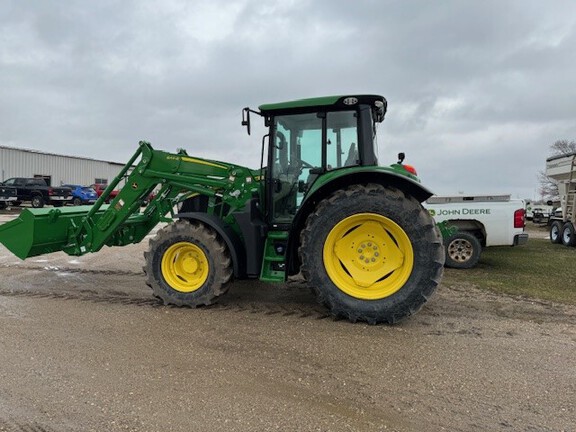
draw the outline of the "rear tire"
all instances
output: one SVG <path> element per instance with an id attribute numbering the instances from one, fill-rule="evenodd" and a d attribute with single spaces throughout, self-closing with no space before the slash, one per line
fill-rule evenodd
<path id="1" fill-rule="evenodd" d="M 460 231 L 455 233 L 445 240 L 446 264 L 445 262 L 446 267 L 458 269 L 466 269 L 473 268 L 478 262 L 480 258 L 482 247 L 478 238 L 468 232 Z"/>
<path id="2" fill-rule="evenodd" d="M 212 304 L 219 297 L 228 291 L 228 285 L 232 276 L 231 259 L 226 246 L 213 230 L 203 224 L 182 220 L 170 224 L 158 232 L 155 238 L 151 239 L 149 243 L 149 250 L 144 253 L 146 263 L 143 269 L 147 276 L 147 284 L 152 288 L 154 295 L 168 305 L 193 307 Z"/>
<path id="3" fill-rule="evenodd" d="M 82 205 L 82 200 L 80 198 L 76 197 L 73 200 L 73 204 L 74 206 L 78 206 Z"/>
<path id="4" fill-rule="evenodd" d="M 551 224 L 550 229 L 550 241 L 554 244 L 558 244 L 562 243 L 562 239 L 561 235 L 562 229 L 562 223 L 558 221 L 555 221 Z"/>
<path id="5" fill-rule="evenodd" d="M 444 250 L 439 231 L 430 215 L 417 200 L 397 189 L 374 184 L 353 186 L 337 191 L 320 203 L 315 211 L 309 215 L 301 235 L 301 244 L 299 250 L 302 274 L 316 295 L 319 302 L 327 307 L 333 316 L 345 318 L 352 322 L 363 321 L 373 324 L 385 322 L 394 323 L 417 312 L 434 292 L 442 276 L 444 260 Z"/>
<path id="6" fill-rule="evenodd" d="M 42 196 L 40 195 L 36 195 L 32 197 L 31 202 L 31 206 L 34 208 L 40 208 L 44 207 L 44 200 Z"/>
<path id="7" fill-rule="evenodd" d="M 571 222 L 567 222 L 562 226 L 561 237 L 560 235 L 561 239 L 563 245 L 568 246 L 576 246 L 576 235 L 574 226 Z"/>

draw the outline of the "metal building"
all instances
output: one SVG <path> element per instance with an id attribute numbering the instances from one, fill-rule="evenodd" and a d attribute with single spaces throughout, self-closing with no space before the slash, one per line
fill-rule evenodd
<path id="1" fill-rule="evenodd" d="M 49 153 L 33 150 L 16 148 L 4 146 L 0 146 L 0 182 L 13 177 L 44 177 L 50 185 L 57 186 L 64 184 L 90 185 L 94 183 L 109 183 L 118 175 L 124 164 L 87 158 Z"/>

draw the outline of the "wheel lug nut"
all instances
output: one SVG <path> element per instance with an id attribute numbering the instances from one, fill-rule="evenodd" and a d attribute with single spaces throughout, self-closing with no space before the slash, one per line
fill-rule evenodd
<path id="1" fill-rule="evenodd" d="M 360 257 L 360 260 L 364 260 L 365 258 L 362 254 Z"/>

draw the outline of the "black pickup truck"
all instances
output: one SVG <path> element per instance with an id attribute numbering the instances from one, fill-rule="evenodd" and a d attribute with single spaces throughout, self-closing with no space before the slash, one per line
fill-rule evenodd
<path id="1" fill-rule="evenodd" d="M 7 186 L 0 185 L 0 209 L 3 209 L 10 205 L 16 201 L 17 201 L 17 192 L 16 188 Z"/>
<path id="2" fill-rule="evenodd" d="M 19 205 L 25 201 L 29 201 L 34 208 L 41 208 L 46 204 L 53 204 L 56 208 L 72 201 L 71 189 L 63 187 L 54 187 L 48 186 L 43 178 L 24 178 L 18 177 L 8 179 L 0 184 L 0 186 L 8 186 L 16 188 L 17 200 L 13 202 L 13 205 Z"/>

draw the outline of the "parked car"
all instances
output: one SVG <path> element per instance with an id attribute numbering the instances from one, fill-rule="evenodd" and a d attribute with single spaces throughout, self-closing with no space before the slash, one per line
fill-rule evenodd
<path id="1" fill-rule="evenodd" d="M 423 204 L 434 218 L 437 223 L 445 223 L 452 233 L 443 233 L 446 256 L 445 265 L 452 268 L 465 269 L 474 267 L 479 261 L 483 247 L 502 246 L 516 246 L 525 244 L 528 240 L 528 234 L 524 232 L 525 222 L 525 204 L 523 200 L 511 199 L 510 195 L 474 195 L 470 196 L 457 195 L 453 196 L 432 196 Z"/>
<path id="2" fill-rule="evenodd" d="M 16 178 L 9 178 L 0 185 L 14 187 L 17 192 L 17 200 L 12 203 L 15 205 L 19 205 L 24 201 L 30 202 L 33 208 L 41 208 L 46 204 L 51 204 L 56 207 L 60 207 L 67 203 L 72 201 L 72 197 L 70 188 L 62 187 L 54 187 L 48 186 L 44 178 L 24 178 L 20 177 Z"/>
<path id="3" fill-rule="evenodd" d="M 76 206 L 84 204 L 92 204 L 98 199 L 98 195 L 95 190 L 91 187 L 87 186 L 75 185 L 68 184 L 63 186 L 71 189 L 73 198 L 71 203 Z"/>
<path id="4" fill-rule="evenodd" d="M 94 188 L 99 198 L 108 186 L 108 184 L 102 184 L 98 183 L 97 184 L 93 184 L 89 187 Z M 107 203 L 108 203 L 116 197 L 119 192 L 118 190 L 112 190 L 106 202 Z"/>

